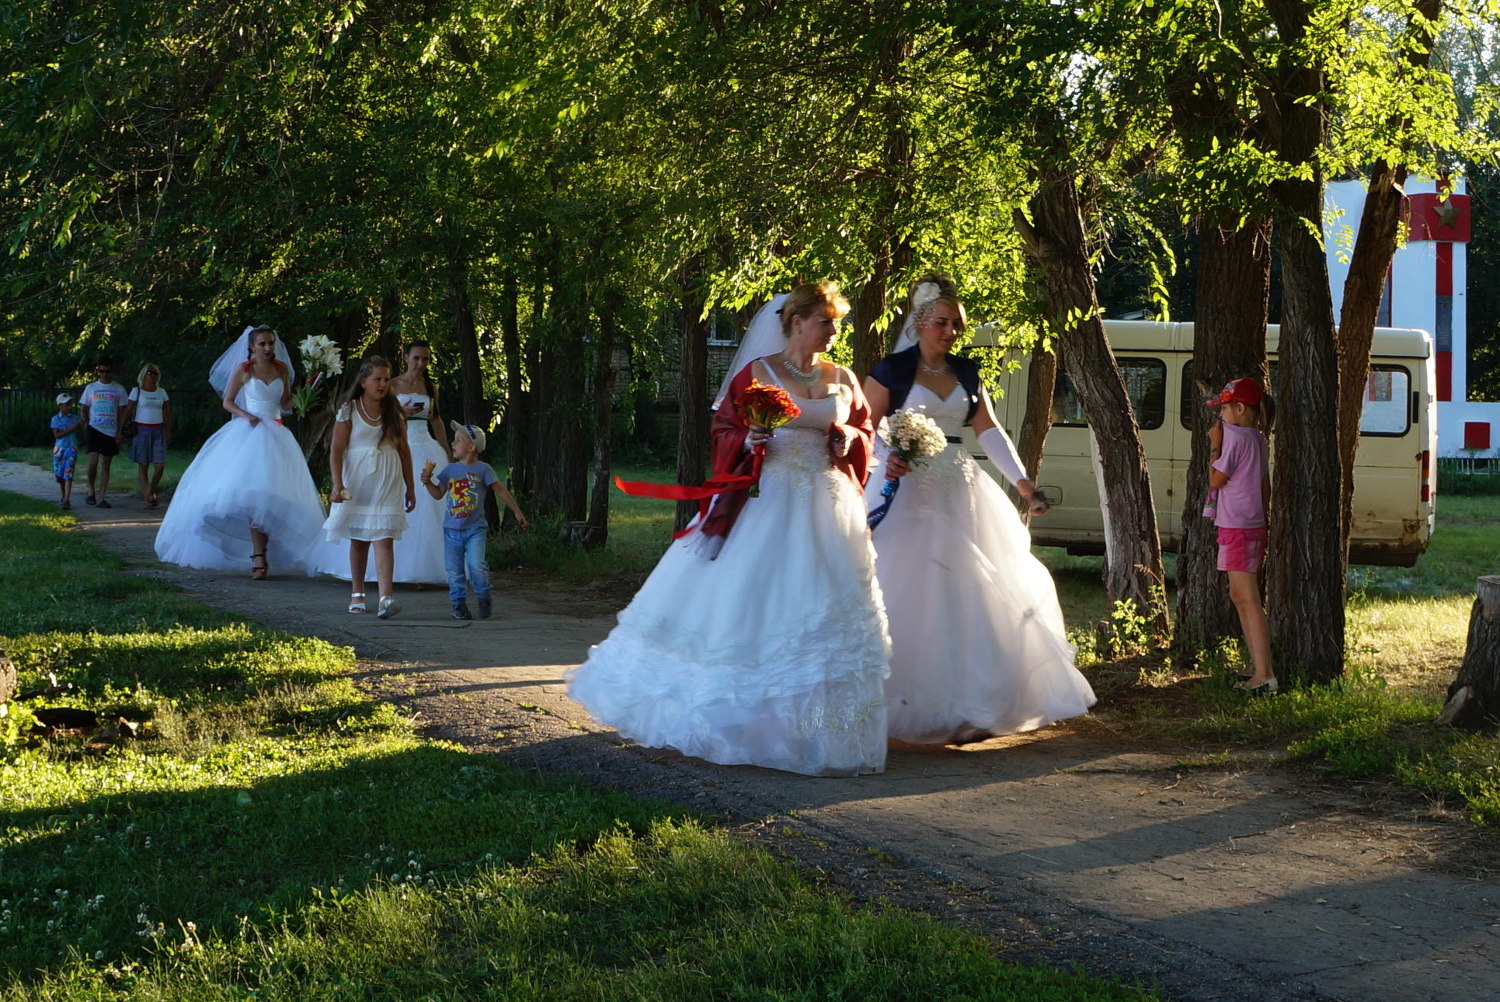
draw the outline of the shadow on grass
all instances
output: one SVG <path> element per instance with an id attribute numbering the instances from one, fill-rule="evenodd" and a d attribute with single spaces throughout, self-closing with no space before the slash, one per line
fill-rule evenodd
<path id="1" fill-rule="evenodd" d="M 158 922 L 170 931 L 191 921 L 201 935 L 234 936 L 243 918 L 257 924 L 295 912 L 328 894 L 350 894 L 378 884 L 429 886 L 470 878 L 479 868 L 526 863 L 533 855 L 583 847 L 622 825 L 637 833 L 678 811 L 505 766 L 449 747 L 409 744 L 396 750 L 352 743 L 338 752 L 342 764 L 252 782 L 191 790 L 100 792 L 9 814 L 0 873 L 0 898 L 9 901 L 4 966 L 11 978 L 37 977 L 62 964 L 68 955 L 134 958 Z M 205 763 L 142 759 L 141 770 L 180 770 L 180 782 L 192 782 Z M 220 755 L 249 757 L 276 749 L 224 748 Z"/>

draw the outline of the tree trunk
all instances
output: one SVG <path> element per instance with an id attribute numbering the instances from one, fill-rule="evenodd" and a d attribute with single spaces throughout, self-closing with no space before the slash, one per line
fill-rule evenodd
<path id="1" fill-rule="evenodd" d="M 1031 221 L 1018 211 L 1014 217 L 1028 252 L 1037 260 L 1044 312 L 1059 330 L 1062 363 L 1071 378 L 1100 451 L 1104 512 L 1107 521 L 1106 590 L 1111 601 L 1133 601 L 1155 639 L 1165 640 L 1168 628 L 1160 544 L 1147 466 L 1128 392 L 1111 352 L 1098 305 L 1083 216 L 1075 181 L 1048 170 L 1031 205 Z"/>
<path id="2" fill-rule="evenodd" d="M 528 396 L 522 360 L 522 346 L 519 328 L 519 277 L 511 272 L 504 279 L 500 313 L 505 374 L 505 408 L 503 417 L 507 461 L 512 492 L 525 503 L 530 502 L 530 459 L 526 446 L 531 434 Z"/>
<path id="3" fill-rule="evenodd" d="M 900 235 L 899 214 L 911 203 L 913 146 L 909 113 L 897 95 L 903 66 L 912 54 L 910 31 L 902 30 L 888 32 L 879 57 L 878 71 L 887 92 L 881 112 L 884 119 L 884 143 L 881 168 L 873 194 L 871 227 L 865 242 L 871 261 L 871 274 L 858 293 L 852 312 L 853 371 L 861 381 L 886 353 L 887 338 L 875 325 L 886 312 L 890 280 L 910 268 L 912 249 L 908 240 Z"/>
<path id="4" fill-rule="evenodd" d="M 389 360 L 399 369 L 402 345 L 401 330 L 401 298 L 398 290 L 388 288 L 381 301 L 379 329 L 375 345 L 375 352 Z"/>
<path id="5" fill-rule="evenodd" d="M 537 509 L 560 513 L 565 523 L 584 521 L 586 514 L 588 462 L 593 450 L 589 430 L 592 412 L 586 401 L 586 383 L 590 369 L 582 362 L 588 357 L 584 331 L 589 313 L 583 291 L 559 270 L 554 270 L 547 321 L 543 329 L 537 396 L 537 432 L 533 454 L 536 471 L 534 496 Z"/>
<path id="6" fill-rule="evenodd" d="M 1222 638 L 1239 634 L 1239 619 L 1228 596 L 1227 577 L 1217 570 L 1217 530 L 1212 521 L 1201 516 L 1208 490 L 1209 446 L 1207 431 L 1219 414 L 1201 403 L 1207 394 L 1234 378 L 1250 375 L 1266 383 L 1266 330 L 1271 268 L 1271 221 L 1254 219 L 1239 226 L 1200 219 L 1197 224 L 1199 245 L 1192 373 L 1199 386 L 1193 395 L 1191 458 L 1181 510 L 1181 532 L 1176 570 L 1177 601 L 1173 655 L 1179 664 L 1190 667 Z"/>
<path id="7" fill-rule="evenodd" d="M 1380 159 L 1371 170 L 1368 189 L 1344 287 L 1337 343 L 1339 362 L 1339 454 L 1344 477 L 1341 501 L 1341 545 L 1347 561 L 1348 537 L 1352 524 L 1353 469 L 1359 442 L 1359 430 L 1370 371 L 1369 358 L 1388 270 L 1409 217 L 1409 205 L 1402 189 L 1408 174 L 1407 165 Z M 1406 26 L 1416 45 L 1405 54 L 1409 66 L 1422 71 L 1430 64 L 1435 38 L 1435 23 L 1443 5 L 1442 0 L 1418 0 Z M 1411 121 L 1404 116 L 1393 116 L 1389 124 L 1402 135 L 1410 134 Z"/>
<path id="8" fill-rule="evenodd" d="M 469 292 L 467 259 L 456 253 L 450 258 L 446 296 L 451 313 L 455 344 L 459 345 L 461 372 L 460 412 L 463 423 L 486 427 L 489 415 L 484 401 L 483 381 L 475 318 Z"/>
<path id="9" fill-rule="evenodd" d="M 1456 679 L 1449 687 L 1447 704 L 1436 722 L 1468 730 L 1493 730 L 1500 721 L 1500 576 L 1487 576 L 1478 578 L 1475 601 L 1471 613 L 1465 656 Z"/>
<path id="10" fill-rule="evenodd" d="M 611 445 L 615 368 L 613 363 L 614 347 L 618 339 L 618 313 L 623 301 L 618 293 L 610 292 L 605 295 L 598 316 L 600 333 L 596 350 L 591 391 L 594 398 L 594 433 L 595 443 L 589 511 L 586 526 L 579 535 L 579 540 L 587 549 L 603 546 L 608 540 L 608 518 L 613 487 L 611 475 L 612 466 Z"/>
<path id="11" fill-rule="evenodd" d="M 1284 664 L 1278 666 L 1278 675 L 1323 682 L 1338 678 L 1343 672 L 1345 612 L 1345 570 L 1341 523 L 1342 471 L 1338 451 L 1338 362 L 1326 259 L 1322 240 L 1323 178 L 1316 160 L 1326 136 L 1325 77 L 1320 65 L 1309 65 L 1297 49 L 1311 13 L 1303 0 L 1272 0 L 1267 4 L 1287 48 L 1278 71 L 1279 156 L 1285 163 L 1306 169 L 1311 176 L 1273 183 L 1272 194 L 1281 206 L 1282 316 L 1280 329 L 1276 434 L 1267 589 L 1272 635 Z"/>
<path id="12" fill-rule="evenodd" d="M 1023 466 L 1035 483 L 1039 483 L 1045 440 L 1050 429 L 1057 370 L 1057 355 L 1040 333 L 1031 351 L 1027 380 L 1027 394 L 1017 447 Z"/>
<path id="13" fill-rule="evenodd" d="M 677 480 L 679 484 L 700 484 L 705 478 L 709 454 L 708 440 L 711 398 L 707 382 L 707 355 L 708 323 L 705 317 L 706 288 L 696 270 L 689 265 L 678 273 L 680 336 L 680 361 L 677 390 L 679 409 Z M 698 502 L 682 501 L 677 504 L 676 527 L 681 529 L 697 514 Z"/>

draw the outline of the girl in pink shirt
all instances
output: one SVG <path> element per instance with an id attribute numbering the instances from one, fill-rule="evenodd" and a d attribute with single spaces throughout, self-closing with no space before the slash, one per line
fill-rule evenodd
<path id="1" fill-rule="evenodd" d="M 1258 576 L 1264 561 L 1267 541 L 1266 501 L 1269 491 L 1268 445 L 1266 437 L 1274 415 L 1274 404 L 1258 380 L 1249 377 L 1231 380 L 1208 404 L 1219 408 L 1221 421 L 1208 431 L 1213 451 L 1209 476 L 1209 488 L 1217 493 L 1216 523 L 1219 549 L 1217 567 L 1228 574 L 1230 596 L 1238 614 L 1254 671 L 1239 686 L 1255 694 L 1274 694 L 1279 687 L 1271 664 L 1268 624 L 1261 604 Z"/>

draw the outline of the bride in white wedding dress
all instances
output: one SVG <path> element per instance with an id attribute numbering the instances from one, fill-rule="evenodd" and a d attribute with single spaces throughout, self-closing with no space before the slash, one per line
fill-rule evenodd
<path id="1" fill-rule="evenodd" d="M 743 346 L 762 345 L 773 349 L 735 374 L 713 423 L 715 479 L 747 474 L 755 467 L 757 446 L 765 445 L 757 496 L 743 484 L 718 496 L 712 510 L 671 546 L 605 640 L 568 677 L 569 695 L 624 736 L 646 746 L 671 748 L 720 764 L 752 764 L 813 776 L 849 776 L 883 771 L 886 751 L 886 720 L 882 683 L 887 671 L 887 643 L 860 488 L 869 461 L 870 429 L 866 401 L 852 373 L 817 357 L 830 346 L 847 305 L 831 282 L 797 288 L 775 311 L 776 300 L 759 314 Z M 802 412 L 772 434 L 746 422 L 739 407 L 752 380 L 783 387 Z M 780 336 L 767 341 L 756 333 L 769 329 Z"/>
<path id="2" fill-rule="evenodd" d="M 927 284 L 919 286 L 899 350 L 878 364 L 864 384 L 876 424 L 899 408 L 919 408 L 940 425 L 949 443 L 944 451 L 911 467 L 891 452 L 867 487 L 871 509 L 878 509 L 883 479 L 899 478 L 900 487 L 873 528 L 879 580 L 887 608 L 892 646 L 891 674 L 886 687 L 890 737 L 912 743 L 968 743 L 999 734 L 1027 731 L 1085 712 L 1096 700 L 1090 685 L 1076 667 L 1051 575 L 1032 554 L 1029 534 L 1008 497 L 959 444 L 962 427 L 971 422 L 989 458 L 1039 514 L 1047 510 L 1004 431 L 996 424 L 973 361 L 948 351 L 966 323 L 962 306 L 952 294 Z"/>
<path id="3" fill-rule="evenodd" d="M 223 397 L 223 407 L 234 416 L 203 444 L 173 492 L 154 544 L 157 555 L 163 561 L 196 568 L 227 570 L 249 567 L 254 580 L 264 579 L 271 568 L 313 573 L 314 556 L 321 544 L 323 505 L 294 435 L 280 423 L 283 408 L 289 405 L 292 372 L 286 350 L 270 327 L 247 328 L 211 368 L 210 383 Z"/>

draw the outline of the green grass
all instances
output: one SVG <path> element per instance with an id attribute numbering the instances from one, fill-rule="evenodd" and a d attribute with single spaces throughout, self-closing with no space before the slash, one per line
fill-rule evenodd
<path id="1" fill-rule="evenodd" d="M 1463 657 L 1476 577 L 1496 571 L 1495 555 L 1500 552 L 1500 497 L 1443 498 L 1431 547 L 1414 568 L 1350 567 L 1346 638 L 1346 675 L 1335 684 L 1295 689 L 1271 699 L 1248 700 L 1227 685 L 1246 662 L 1237 642 L 1209 655 L 1197 673 L 1177 674 L 1161 656 L 1092 667 L 1111 696 L 1095 711 L 1115 727 L 1145 741 L 1182 749 L 1190 761 L 1228 751 L 1222 762 L 1241 767 L 1249 760 L 1235 752 L 1280 752 L 1282 758 L 1334 776 L 1391 781 L 1452 805 L 1482 826 L 1500 824 L 1500 735 L 1467 733 L 1433 726 Z"/>
<path id="2" fill-rule="evenodd" d="M 952 999 L 1121 1000 L 1151 997 L 1115 983 L 996 961 L 984 941 L 910 914 L 856 910 L 811 888 L 790 867 L 672 809 L 508 766 L 420 736 L 393 706 L 372 701 L 352 684 L 350 650 L 267 630 L 201 606 L 157 579 L 132 576 L 46 504 L 0 494 L 0 578 L 40 582 L 38 589 L 0 589 L 1 645 L 15 661 L 24 690 L 56 679 L 76 687 L 67 695 L 13 704 L 0 729 L 0 1000 L 435 999 Z M 140 723 L 140 737 L 121 743 L 63 734 L 40 740 L 24 734 L 29 707 L 64 703 Z"/>
<path id="3" fill-rule="evenodd" d="M 110 489 L 112 494 L 127 489 L 133 493 L 137 490 L 138 466 L 129 459 L 128 442 L 113 460 L 110 473 Z M 13 446 L 0 450 L 0 460 L 28 463 L 50 472 L 52 468 L 52 453 L 50 447 Z M 160 490 L 165 491 L 173 488 L 196 454 L 197 448 L 168 450 Z M 75 468 L 74 494 L 76 503 L 82 503 L 82 494 L 86 492 L 88 455 L 80 451 Z"/>

